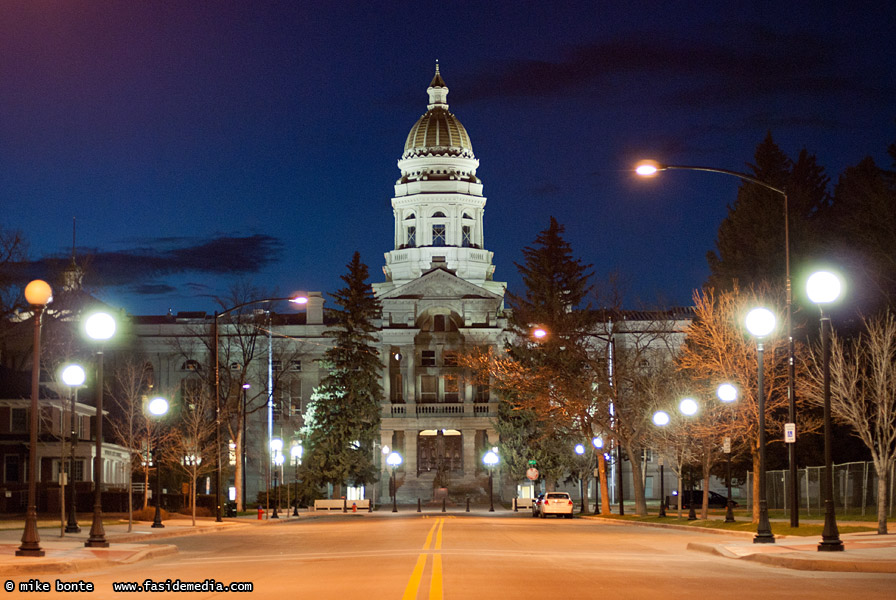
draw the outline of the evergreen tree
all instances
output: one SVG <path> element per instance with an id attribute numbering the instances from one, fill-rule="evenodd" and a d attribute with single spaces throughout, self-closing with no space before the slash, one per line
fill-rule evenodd
<path id="1" fill-rule="evenodd" d="M 307 457 L 304 468 L 306 478 L 320 485 L 330 483 L 337 487 L 345 483 L 360 485 L 375 481 L 376 472 L 373 460 L 373 443 L 379 430 L 380 410 L 383 394 L 380 382 L 382 367 L 375 344 L 376 319 L 380 318 L 381 306 L 368 282 L 368 267 L 360 261 L 360 255 L 356 252 L 347 267 L 349 272 L 341 277 L 347 286 L 330 295 L 341 309 L 330 311 L 335 326 L 324 334 L 335 339 L 335 345 L 325 353 L 321 363 L 328 372 L 312 395 L 306 420 Z"/>
<path id="2" fill-rule="evenodd" d="M 783 197 L 778 193 L 753 183 L 745 182 L 740 187 L 735 203 L 729 207 L 728 215 L 719 228 L 715 251 L 711 251 L 706 255 L 711 270 L 707 285 L 719 291 L 733 290 L 737 284 L 744 289 L 767 283 L 783 287 L 785 269 L 785 218 Z M 828 192 L 829 180 L 822 167 L 817 164 L 816 157 L 802 149 L 796 163 L 787 157 L 768 133 L 763 141 L 758 145 L 754 156 L 755 164 L 749 165 L 753 177 L 787 193 L 788 205 L 787 218 L 790 235 L 791 268 L 816 252 L 819 227 L 818 217 L 831 201 Z"/>

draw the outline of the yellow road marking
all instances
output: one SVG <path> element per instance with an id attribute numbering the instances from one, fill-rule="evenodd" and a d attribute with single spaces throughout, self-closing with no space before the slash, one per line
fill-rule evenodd
<path id="1" fill-rule="evenodd" d="M 444 518 L 439 518 L 433 524 L 428 533 L 421 553 L 417 560 L 415 567 L 407 584 L 401 600 L 416 600 L 425 568 L 431 545 L 434 551 L 440 552 L 442 544 L 442 532 L 444 524 Z M 441 600 L 443 596 L 442 585 L 442 559 L 441 554 L 433 554 L 433 562 L 429 593 L 430 600 Z M 435 543 L 433 547 L 433 537 L 435 533 Z"/>

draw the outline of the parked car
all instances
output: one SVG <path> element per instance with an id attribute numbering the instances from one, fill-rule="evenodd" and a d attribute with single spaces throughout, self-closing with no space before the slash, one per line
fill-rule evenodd
<path id="1" fill-rule="evenodd" d="M 531 505 L 532 517 L 539 517 L 540 506 L 546 494 L 542 493 L 537 495 Z"/>
<path id="2" fill-rule="evenodd" d="M 681 501 L 682 508 L 690 508 L 690 503 L 693 502 L 695 508 L 702 508 L 703 500 L 703 490 L 683 490 Z M 727 497 L 712 491 L 709 491 L 708 504 L 708 508 L 727 508 Z M 667 505 L 671 508 L 677 507 L 677 492 L 667 498 Z M 737 502 L 732 500 L 734 508 L 738 506 Z"/>
<path id="3" fill-rule="evenodd" d="M 550 514 L 567 517 L 565 518 L 573 518 L 574 505 L 568 493 L 564 492 L 547 492 L 544 496 L 543 500 L 539 503 L 539 515 L 543 518 Z"/>

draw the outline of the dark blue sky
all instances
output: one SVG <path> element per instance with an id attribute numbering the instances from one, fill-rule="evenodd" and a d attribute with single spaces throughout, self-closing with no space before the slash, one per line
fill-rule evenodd
<path id="1" fill-rule="evenodd" d="M 896 141 L 896 9 L 892 2 L 750 2 L 195 2 L 9 1 L 0 5 L 0 226 L 23 231 L 30 244 L 29 277 L 49 277 L 50 260 L 70 255 L 72 217 L 78 218 L 77 253 L 89 267 L 87 284 L 100 297 L 135 314 L 215 309 L 213 299 L 241 279 L 276 294 L 306 289 L 333 292 L 355 249 L 371 269 L 372 281 L 382 281 L 383 253 L 393 248 L 391 198 L 406 134 L 425 109 L 436 59 L 450 90 L 449 105 L 471 135 L 486 198 L 485 243 L 495 254 L 496 278 L 521 291 L 514 264 L 553 214 L 563 226 L 577 256 L 592 264 L 599 280 L 617 270 L 627 283 L 627 302 L 685 304 L 707 276 L 705 257 L 739 185 L 736 179 L 706 173 L 672 172 L 650 181 L 636 181 L 626 169 L 646 155 L 674 164 L 697 164 L 744 171 L 767 130 L 792 158 L 804 147 L 816 155 L 832 179 L 867 155 L 888 166 L 887 145 Z"/>

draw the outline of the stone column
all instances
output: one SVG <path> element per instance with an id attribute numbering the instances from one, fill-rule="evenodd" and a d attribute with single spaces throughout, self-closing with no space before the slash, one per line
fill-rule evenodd
<path id="1" fill-rule="evenodd" d="M 417 473 L 417 446 L 418 430 L 404 430 L 405 441 L 405 451 L 404 462 L 406 475 L 409 477 L 416 477 Z"/>
<path id="2" fill-rule="evenodd" d="M 463 447 L 463 460 L 464 480 L 470 482 L 474 480 L 476 473 L 478 457 L 476 455 L 476 446 L 475 448 L 476 433 L 476 429 L 464 429 L 461 431 L 463 439 L 462 441 Z"/>

